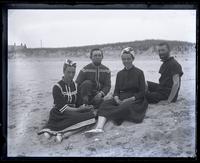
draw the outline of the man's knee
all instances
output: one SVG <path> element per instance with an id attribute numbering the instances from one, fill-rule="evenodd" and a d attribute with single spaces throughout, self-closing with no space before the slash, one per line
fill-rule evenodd
<path id="1" fill-rule="evenodd" d="M 157 92 L 149 92 L 147 93 L 146 94 L 146 98 L 148 102 L 148 103 L 152 103 L 153 104 L 157 103 L 162 100 L 163 100 L 167 99 L 161 94 Z"/>
<path id="2" fill-rule="evenodd" d="M 147 86 L 147 91 L 154 92 L 158 90 L 159 86 L 159 85 L 160 84 L 156 83 L 150 81 L 148 81 L 146 82 Z"/>
<path id="3" fill-rule="evenodd" d="M 78 87 L 79 93 L 80 91 L 81 96 L 84 94 L 88 94 L 89 92 L 89 95 L 92 89 L 93 89 L 93 85 L 92 81 L 88 80 L 86 80 L 82 82 Z"/>
<path id="4" fill-rule="evenodd" d="M 92 87 L 93 84 L 91 80 L 87 80 L 83 81 L 80 85 L 81 89 L 83 87 Z"/>
<path id="5" fill-rule="evenodd" d="M 79 97 L 81 102 L 79 103 L 89 104 L 90 99 L 89 98 L 90 94 L 91 95 L 92 88 L 93 90 L 93 85 L 92 81 L 88 80 L 83 81 L 78 87 L 78 89 Z"/>

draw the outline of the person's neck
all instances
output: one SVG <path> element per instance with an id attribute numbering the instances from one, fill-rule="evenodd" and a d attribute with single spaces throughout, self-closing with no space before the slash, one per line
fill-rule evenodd
<path id="1" fill-rule="evenodd" d="M 99 65 L 100 67 L 101 63 L 97 64 L 96 64 L 92 62 L 94 66 L 98 67 Z"/>
<path id="2" fill-rule="evenodd" d="M 65 84 L 70 84 L 72 81 L 64 77 L 63 76 L 63 80 Z"/>
<path id="3" fill-rule="evenodd" d="M 162 61 L 164 62 L 169 61 L 167 60 L 171 59 L 171 56 L 170 56 L 164 60 Z"/>
<path id="4" fill-rule="evenodd" d="M 128 66 L 130 67 L 125 67 L 126 70 L 130 70 L 133 66 L 133 65 Z"/>

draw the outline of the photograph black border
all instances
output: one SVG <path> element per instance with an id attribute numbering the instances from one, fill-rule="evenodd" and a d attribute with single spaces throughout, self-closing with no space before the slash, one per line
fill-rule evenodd
<path id="1" fill-rule="evenodd" d="M 106 2 L 107 1 L 101 2 L 74 1 L 46 1 L 42 0 L 37 2 L 38 1 L 8 1 L 4 1 L 0 1 L 1 13 L 0 11 L 1 19 L 1 47 L 2 45 L 1 62 L 1 98 L 0 100 L 1 104 L 0 122 L 1 148 L 1 160 L 48 160 L 53 161 L 60 160 L 75 161 L 79 160 L 83 161 L 88 161 L 92 160 L 99 161 L 136 161 L 134 160 L 143 161 L 153 161 L 157 160 L 168 161 L 172 160 L 177 161 L 198 161 L 198 138 L 197 134 L 198 124 L 198 96 L 198 69 L 199 35 L 199 8 L 200 4 L 197 0 L 177 1 L 171 1 L 167 0 L 161 1 L 144 1 L 146 0 L 138 1 L 127 1 L 125 0 L 120 2 L 119 0 Z M 8 39 L 8 33 L 7 29 L 8 27 L 7 23 L 8 9 L 103 9 L 101 10 L 111 9 L 115 10 L 122 9 L 144 9 L 148 10 L 155 9 L 162 9 L 166 10 L 170 9 L 181 10 L 187 9 L 196 10 L 197 15 L 196 16 L 196 101 L 195 99 L 196 105 L 196 157 L 192 158 L 181 158 L 149 157 L 8 157 L 7 154 L 7 92 L 7 81 L 8 59 L 7 53 L 8 51 L 8 45 L 7 47 Z"/>

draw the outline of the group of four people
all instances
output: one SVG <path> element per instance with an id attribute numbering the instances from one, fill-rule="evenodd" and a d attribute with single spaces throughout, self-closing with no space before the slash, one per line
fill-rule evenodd
<path id="1" fill-rule="evenodd" d="M 160 58 L 163 63 L 160 68 L 159 72 L 161 76 L 158 83 L 148 82 L 150 81 L 145 82 L 144 74 L 142 70 L 134 66 L 133 62 L 135 58 L 134 48 L 128 47 L 122 50 L 121 54 L 121 58 L 124 68 L 117 73 L 115 88 L 112 98 L 104 101 L 104 98 L 110 90 L 111 86 L 111 72 L 108 67 L 107 67 L 102 64 L 103 54 L 102 50 L 98 49 L 91 49 L 90 56 L 92 62 L 84 67 L 79 73 L 75 82 L 73 79 L 75 75 L 76 67 L 76 63 L 70 60 L 66 60 L 63 67 L 63 73 L 64 75 L 58 83 L 54 85 L 53 90 L 54 106 L 50 112 L 49 119 L 46 125 L 38 134 L 44 134 L 45 138 L 49 138 L 53 135 L 56 136 L 57 141 L 61 142 L 63 138 L 70 134 L 81 130 L 88 126 L 95 124 L 97 119 L 97 123 L 95 128 L 84 132 L 87 137 L 95 134 L 104 132 L 103 128 L 107 120 L 111 120 L 116 125 L 120 125 L 124 121 L 130 121 L 136 123 L 141 123 L 145 116 L 146 111 L 148 107 L 148 103 L 157 103 L 164 100 L 165 103 L 176 102 L 181 82 L 181 77 L 183 74 L 181 66 L 174 58 L 170 56 L 170 49 L 168 43 L 162 43 L 158 45 L 158 51 Z"/>

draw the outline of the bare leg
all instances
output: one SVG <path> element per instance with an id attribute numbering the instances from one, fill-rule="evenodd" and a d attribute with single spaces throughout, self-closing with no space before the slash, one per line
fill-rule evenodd
<path id="1" fill-rule="evenodd" d="M 46 139 L 50 139 L 51 137 L 51 136 L 48 132 L 44 132 L 44 136 Z"/>
<path id="2" fill-rule="evenodd" d="M 57 133 L 56 138 L 56 142 L 61 143 L 63 138 L 61 133 Z"/>
<path id="3" fill-rule="evenodd" d="M 104 126 L 106 122 L 106 118 L 102 116 L 100 116 L 99 115 L 97 124 L 96 129 L 103 129 Z"/>
<path id="4" fill-rule="evenodd" d="M 86 137 L 91 137 L 97 134 L 104 132 L 103 129 L 104 126 L 106 122 L 106 118 L 102 116 L 99 116 L 98 119 L 97 126 L 95 127 L 96 128 L 85 132 L 84 133 Z"/>

